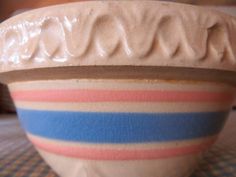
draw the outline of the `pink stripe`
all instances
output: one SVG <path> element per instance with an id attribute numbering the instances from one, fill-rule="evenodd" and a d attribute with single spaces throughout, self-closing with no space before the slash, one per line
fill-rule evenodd
<path id="1" fill-rule="evenodd" d="M 66 156 L 71 157 L 84 159 L 97 160 L 131 160 L 152 159 L 167 158 L 181 155 L 194 154 L 207 150 L 215 141 L 216 140 L 215 138 L 199 144 L 195 145 L 184 146 L 184 147 L 171 148 L 161 149 L 163 148 L 157 149 L 104 149 L 92 147 L 91 148 L 85 147 L 66 146 L 64 145 L 50 142 L 50 143 L 43 142 L 43 141 L 36 138 L 30 137 L 31 142 L 38 148 L 49 152 Z"/>
<path id="2" fill-rule="evenodd" d="M 81 89 L 74 90 L 39 90 L 19 91 L 15 91 L 11 92 L 13 99 L 17 101 L 24 101 L 47 102 L 110 102 L 114 101 L 119 102 L 123 101 L 134 102 L 146 102 L 144 101 L 153 102 L 157 101 L 162 102 L 168 101 L 181 102 L 224 102 L 232 101 L 233 95 L 228 93 L 220 92 L 196 91 L 173 91 L 151 90 L 103 90 Z"/>

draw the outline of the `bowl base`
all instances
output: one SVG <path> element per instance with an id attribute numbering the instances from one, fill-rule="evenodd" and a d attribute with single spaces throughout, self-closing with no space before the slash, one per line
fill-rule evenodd
<path id="1" fill-rule="evenodd" d="M 122 177 L 120 176 L 132 177 L 188 177 L 194 170 L 198 163 L 201 158 L 200 154 L 182 156 L 171 158 L 161 159 L 155 160 L 119 161 L 111 161 L 89 160 L 81 160 L 74 158 L 67 157 L 51 153 L 38 149 L 38 151 L 44 159 L 60 176 L 65 177 Z"/>

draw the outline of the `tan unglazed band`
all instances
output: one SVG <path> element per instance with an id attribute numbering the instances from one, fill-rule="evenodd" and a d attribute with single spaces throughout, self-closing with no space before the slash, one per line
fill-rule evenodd
<path id="1" fill-rule="evenodd" d="M 44 68 L 71 66 L 159 66 L 216 69 L 232 71 L 236 71 L 236 18 L 219 12 L 195 6 L 153 1 L 88 1 L 55 6 L 35 10 L 18 15 L 0 24 L 0 72 L 40 68 Z"/>

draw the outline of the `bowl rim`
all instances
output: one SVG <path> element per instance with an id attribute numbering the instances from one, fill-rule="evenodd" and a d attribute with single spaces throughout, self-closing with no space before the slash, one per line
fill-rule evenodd
<path id="1" fill-rule="evenodd" d="M 37 68 L 47 68 L 77 66 L 145 66 L 150 67 L 154 66 L 169 67 L 197 68 L 236 71 L 236 18 L 234 17 L 212 9 L 196 6 L 170 2 L 150 1 L 85 1 L 47 7 L 29 11 L 11 18 L 0 24 L 0 73 L 17 70 L 25 70 Z"/>

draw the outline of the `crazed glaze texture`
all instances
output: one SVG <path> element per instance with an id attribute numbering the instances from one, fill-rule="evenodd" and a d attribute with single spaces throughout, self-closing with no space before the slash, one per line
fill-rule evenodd
<path id="1" fill-rule="evenodd" d="M 171 3 L 148 1 L 93 1 L 91 2 L 83 2 L 45 8 L 29 12 L 23 14 L 12 18 L 0 25 L 0 66 L 1 72 L 19 69 L 28 69 L 32 68 L 64 66 L 101 65 L 159 66 L 175 66 L 186 67 L 209 68 L 228 70 L 236 70 L 236 18 L 215 11 L 193 6 Z"/>

